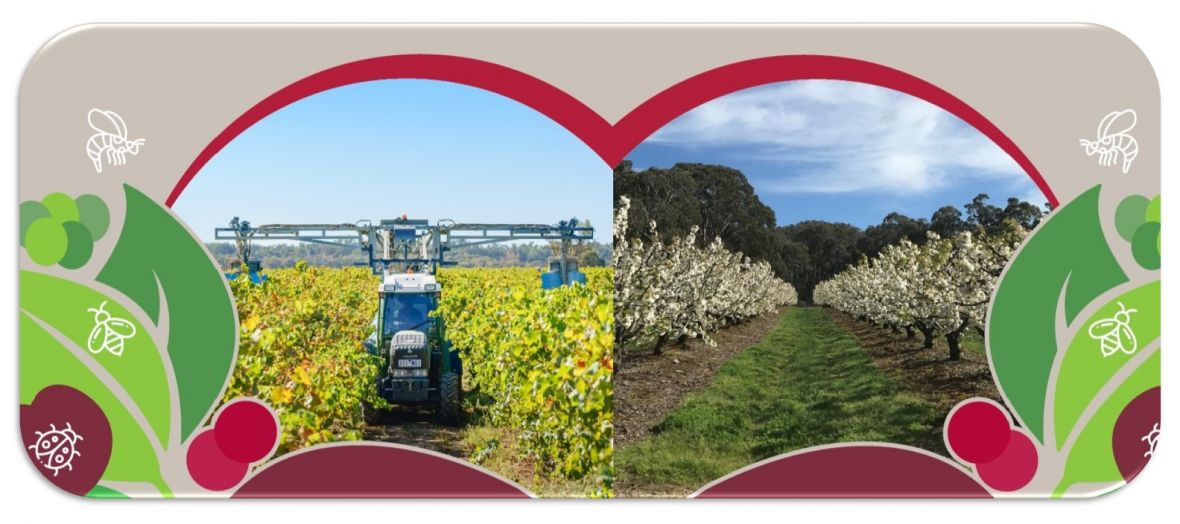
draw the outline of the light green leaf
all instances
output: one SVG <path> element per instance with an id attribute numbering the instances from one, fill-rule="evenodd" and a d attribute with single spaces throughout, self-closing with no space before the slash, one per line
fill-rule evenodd
<path id="1" fill-rule="evenodd" d="M 143 326 L 129 311 L 113 299 L 84 286 L 64 279 L 23 270 L 20 274 L 20 308 L 27 314 L 51 326 L 82 349 L 91 351 L 93 360 L 103 366 L 128 394 L 151 425 L 158 441 L 163 447 L 167 446 L 171 417 L 171 395 L 166 373 L 160 352 Z M 97 323 L 102 316 L 92 311 L 101 308 L 112 319 L 121 319 L 132 327 Z M 107 350 L 103 350 L 102 345 L 112 329 L 116 330 Z M 132 337 L 122 338 L 117 335 L 134 333 Z M 120 345 L 121 353 L 117 355 L 113 353 Z M 93 334 L 96 338 L 92 343 L 89 339 Z M 89 346 L 95 346 L 96 352 Z"/>
<path id="2" fill-rule="evenodd" d="M 101 480 L 116 482 L 149 482 L 166 492 L 168 488 L 162 479 L 158 459 L 144 431 L 123 405 L 100 380 L 65 347 L 26 314 L 20 313 L 20 367 L 19 394 L 21 403 L 30 405 L 40 390 L 53 385 L 68 385 L 86 394 L 100 407 L 110 423 L 112 434 L 112 448 L 110 460 Z"/>
<path id="3" fill-rule="evenodd" d="M 1062 481 L 1054 493 L 1062 493 L 1072 485 L 1082 482 L 1092 483 L 1115 482 L 1123 480 L 1115 460 L 1112 441 L 1115 424 L 1119 416 L 1131 401 L 1144 392 L 1160 385 L 1161 372 L 1160 363 L 1160 352 L 1156 351 L 1125 381 L 1097 411 L 1082 431 L 1069 452 Z"/>
<path id="4" fill-rule="evenodd" d="M 1114 319 L 1120 310 L 1120 303 L 1128 310 L 1134 310 L 1129 316 L 1129 326 L 1136 339 L 1136 353 L 1150 344 L 1160 336 L 1160 282 L 1156 281 L 1123 294 L 1105 305 L 1083 323 L 1077 334 L 1067 349 L 1059 371 L 1054 400 L 1055 431 L 1058 450 L 1062 447 L 1086 407 L 1102 388 L 1134 356 L 1118 349 L 1108 355 L 1102 350 L 1103 341 L 1092 337 L 1089 328 L 1100 321 Z M 1118 324 L 1108 322 L 1099 326 L 1095 334 L 1110 333 L 1109 343 L 1117 342 L 1120 336 Z M 1124 340 L 1124 349 L 1131 350 L 1126 345 L 1129 341 Z"/>

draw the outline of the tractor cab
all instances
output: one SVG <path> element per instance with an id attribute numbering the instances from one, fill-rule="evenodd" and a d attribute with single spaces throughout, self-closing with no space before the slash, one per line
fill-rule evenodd
<path id="1" fill-rule="evenodd" d="M 387 401 L 397 404 L 438 404 L 438 413 L 448 420 L 458 416 L 459 410 L 461 362 L 446 340 L 442 319 L 430 315 L 437 307 L 441 287 L 432 274 L 399 273 L 384 276 L 379 289 L 379 300 L 377 315 L 374 321 L 374 332 L 364 344 L 369 351 L 384 358 L 384 372 L 378 383 L 378 391 Z"/>
<path id="2" fill-rule="evenodd" d="M 547 261 L 547 265 L 548 271 L 541 274 L 541 285 L 542 289 L 554 289 L 566 285 L 570 285 L 574 283 L 580 283 L 584 285 L 586 282 L 586 275 L 578 270 L 578 262 L 572 259 L 559 256 L 552 256 Z"/>

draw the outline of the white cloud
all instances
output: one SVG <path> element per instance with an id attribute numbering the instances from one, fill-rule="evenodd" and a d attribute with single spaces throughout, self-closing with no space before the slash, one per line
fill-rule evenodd
<path id="1" fill-rule="evenodd" d="M 869 85 L 842 81 L 812 80 L 788 82 L 742 91 L 706 103 L 665 126 L 647 140 L 655 143 L 684 148 L 741 146 L 744 153 L 763 161 L 780 162 L 788 166 L 780 180 L 763 181 L 761 190 L 782 193 L 833 193 L 875 191 L 928 191 L 947 186 L 957 178 L 1014 179 L 1026 176 L 1016 163 L 994 143 L 956 117 L 931 104 L 900 92 Z"/>

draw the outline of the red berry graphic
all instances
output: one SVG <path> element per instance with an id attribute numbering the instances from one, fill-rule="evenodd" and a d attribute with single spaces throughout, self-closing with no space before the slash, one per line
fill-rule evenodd
<path id="1" fill-rule="evenodd" d="M 278 421 L 267 406 L 253 399 L 240 399 L 226 404 L 214 421 L 213 432 L 217 444 L 226 457 L 238 462 L 247 463 L 258 462 L 272 453 L 276 446 L 278 434 Z"/>
<path id="2" fill-rule="evenodd" d="M 1036 448 L 1030 439 L 1025 435 L 1015 430 L 1011 430 L 1007 446 L 994 460 L 976 465 L 976 470 L 981 480 L 991 488 L 1001 491 L 1015 491 L 1025 486 L 1034 478 L 1038 465 L 1038 458 Z"/>
<path id="3" fill-rule="evenodd" d="M 215 441 L 213 429 L 206 429 L 196 436 L 189 445 L 186 460 L 190 476 L 203 488 L 215 491 L 224 491 L 237 485 L 246 475 L 249 464 L 235 461 L 225 456 Z"/>
<path id="4" fill-rule="evenodd" d="M 1000 455 L 1009 444 L 1010 422 L 1001 408 L 992 403 L 980 400 L 973 400 L 962 403 L 952 410 L 945 429 L 946 437 L 952 452 L 964 461 L 975 464 L 991 461 Z"/>

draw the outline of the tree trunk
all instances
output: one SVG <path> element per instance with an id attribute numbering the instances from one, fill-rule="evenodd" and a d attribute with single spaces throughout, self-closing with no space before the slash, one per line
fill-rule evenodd
<path id="1" fill-rule="evenodd" d="M 662 350 L 668 341 L 668 334 L 664 333 L 658 338 L 656 343 L 653 349 L 653 354 L 658 356 L 662 354 Z"/>
<path id="2" fill-rule="evenodd" d="M 961 334 L 969 327 L 970 319 L 968 316 L 961 314 L 960 323 L 955 329 L 946 335 L 949 351 L 949 358 L 952 362 L 961 360 Z"/>
<path id="3" fill-rule="evenodd" d="M 946 335 L 945 338 L 947 342 L 949 350 L 949 360 L 953 361 L 957 361 L 961 360 L 961 347 L 960 345 L 961 335 L 960 331 L 956 330 Z"/>
<path id="4" fill-rule="evenodd" d="M 906 336 L 905 340 L 911 340 L 916 337 L 915 336 L 916 334 L 912 326 L 908 326 L 905 328 Z"/>
<path id="5" fill-rule="evenodd" d="M 931 349 L 933 346 L 935 337 L 934 336 L 934 329 L 931 327 L 919 326 L 918 329 L 922 333 L 923 337 L 923 349 Z"/>

